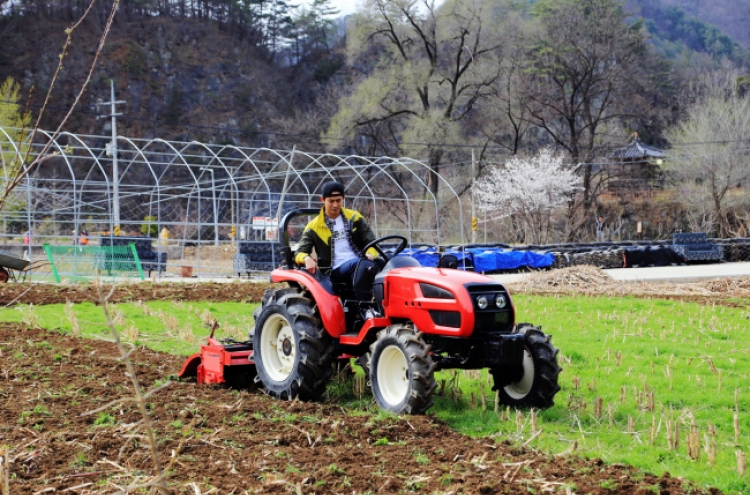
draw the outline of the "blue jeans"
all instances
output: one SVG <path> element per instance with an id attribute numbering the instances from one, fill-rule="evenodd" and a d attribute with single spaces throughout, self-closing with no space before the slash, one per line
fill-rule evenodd
<path id="1" fill-rule="evenodd" d="M 348 260 L 338 267 L 332 270 L 330 276 L 332 283 L 342 283 L 346 284 L 350 287 L 353 287 L 353 278 L 359 259 L 356 257 Z M 368 300 L 372 297 L 370 293 L 355 290 L 355 295 L 358 300 Z"/>

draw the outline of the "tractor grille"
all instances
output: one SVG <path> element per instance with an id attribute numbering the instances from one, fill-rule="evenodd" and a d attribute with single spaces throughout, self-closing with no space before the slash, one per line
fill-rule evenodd
<path id="1" fill-rule="evenodd" d="M 494 332 L 501 333 L 511 333 L 512 327 L 512 323 L 510 320 L 510 314 L 509 310 L 504 312 L 479 312 L 475 313 L 475 332 L 486 333 Z"/>
<path id="2" fill-rule="evenodd" d="M 461 316 L 460 312 L 455 311 L 451 311 L 429 310 L 429 313 L 433 321 L 436 325 L 454 328 L 459 328 L 461 324 Z"/>
<path id="3" fill-rule="evenodd" d="M 501 284 L 468 284 L 467 288 L 473 303 L 475 314 L 475 324 L 474 333 L 481 333 L 508 334 L 512 333 L 514 321 L 513 309 L 509 295 L 505 289 Z M 484 309 L 478 301 L 483 298 L 486 303 Z M 505 301 L 503 306 L 498 308 L 497 300 Z"/>

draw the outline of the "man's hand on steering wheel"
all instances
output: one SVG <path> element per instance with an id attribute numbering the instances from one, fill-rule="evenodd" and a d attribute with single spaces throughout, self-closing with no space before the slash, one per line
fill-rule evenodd
<path id="1" fill-rule="evenodd" d="M 374 259 L 374 257 L 367 251 L 372 248 L 385 260 L 383 261 L 387 262 L 405 249 L 408 243 L 406 237 L 399 235 L 389 235 L 387 236 L 381 237 L 374 240 L 367 244 L 363 249 L 363 253 L 366 253 L 368 259 Z M 393 240 L 391 239 L 399 241 L 399 243 L 390 255 L 386 254 L 382 247 L 379 244 L 387 240 Z"/>

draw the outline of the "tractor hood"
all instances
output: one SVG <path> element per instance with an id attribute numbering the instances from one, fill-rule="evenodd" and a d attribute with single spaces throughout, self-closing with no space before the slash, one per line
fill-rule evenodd
<path id="1" fill-rule="evenodd" d="M 441 335 L 459 337 L 469 337 L 477 331 L 489 331 L 509 334 L 514 324 L 514 310 L 510 296 L 504 286 L 490 277 L 470 272 L 452 269 L 417 267 L 405 267 L 389 270 L 382 279 L 383 289 L 376 288 L 376 293 L 383 293 L 382 305 L 388 318 L 402 318 L 412 320 L 420 330 Z M 481 298 L 484 308 L 478 303 Z"/>

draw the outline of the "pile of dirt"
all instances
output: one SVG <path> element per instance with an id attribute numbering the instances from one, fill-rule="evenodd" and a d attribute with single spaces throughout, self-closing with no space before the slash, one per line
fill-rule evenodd
<path id="1" fill-rule="evenodd" d="M 587 460 L 568 455 L 548 455 L 488 438 L 469 438 L 454 432 L 430 415 L 397 417 L 344 410 L 334 404 L 277 401 L 253 390 L 234 391 L 221 386 L 201 386 L 189 381 L 174 381 L 147 397 L 145 405 L 156 443 L 152 451 L 127 370 L 115 345 L 12 324 L 1 324 L 0 331 L 0 490 L 5 476 L 10 494 L 135 492 L 134 486 L 155 482 L 155 452 L 170 492 L 190 494 L 229 493 L 473 493 L 533 493 L 652 494 L 701 493 L 697 488 L 666 473 L 657 477 L 623 465 L 607 465 L 596 459 Z M 145 390 L 151 390 L 177 371 L 181 363 L 173 356 L 138 348 L 132 355 L 136 374 Z"/>
<path id="2" fill-rule="evenodd" d="M 547 271 L 531 273 L 519 281 L 506 284 L 512 293 L 547 295 L 577 295 L 622 297 L 627 296 L 655 298 L 676 299 L 720 304 L 735 305 L 730 299 L 735 298 L 739 299 L 750 298 L 750 277 L 724 278 L 707 281 L 688 283 L 646 282 L 621 283 L 613 279 L 601 268 L 583 265 Z"/>
<path id="3" fill-rule="evenodd" d="M 531 273 L 521 281 L 508 284 L 517 291 L 531 293 L 556 289 L 574 291 L 585 291 L 595 287 L 601 289 L 607 289 L 615 285 L 615 281 L 600 268 L 584 265 L 571 267 L 547 271 L 539 271 Z"/>

